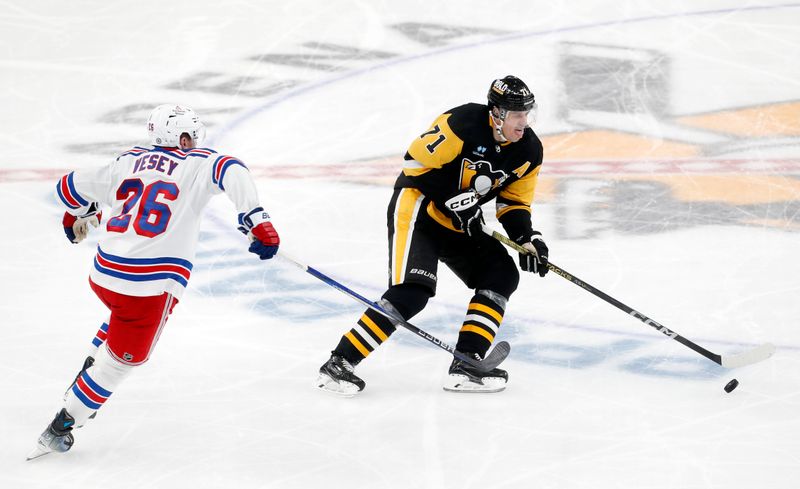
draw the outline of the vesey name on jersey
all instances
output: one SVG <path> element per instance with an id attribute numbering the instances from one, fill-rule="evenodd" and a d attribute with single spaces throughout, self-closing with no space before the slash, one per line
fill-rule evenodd
<path id="1" fill-rule="evenodd" d="M 134 174 L 146 170 L 156 170 L 171 176 L 172 172 L 177 168 L 178 163 L 164 155 L 158 154 L 149 154 L 136 159 L 132 172 Z"/>

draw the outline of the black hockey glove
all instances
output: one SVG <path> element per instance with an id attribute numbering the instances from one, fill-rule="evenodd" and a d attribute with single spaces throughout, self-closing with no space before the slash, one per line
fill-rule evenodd
<path id="1" fill-rule="evenodd" d="M 483 219 L 481 207 L 478 204 L 478 195 L 473 189 L 460 191 L 445 201 L 445 206 L 452 214 L 452 221 L 455 228 L 463 231 L 469 237 L 475 238 L 482 235 L 482 227 Z"/>
<path id="2" fill-rule="evenodd" d="M 529 241 L 521 240 L 517 242 L 529 251 L 529 253 L 520 253 L 519 258 L 520 268 L 524 271 L 537 273 L 543 278 L 549 270 L 548 266 L 548 248 L 543 239 L 541 233 L 534 231 Z"/>

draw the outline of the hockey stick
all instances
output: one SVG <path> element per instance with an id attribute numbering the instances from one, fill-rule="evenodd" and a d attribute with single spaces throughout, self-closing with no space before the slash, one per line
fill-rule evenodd
<path id="1" fill-rule="evenodd" d="M 573 275 L 549 261 L 547 269 L 609 303 L 683 345 L 718 364 L 727 368 L 736 368 L 760 362 L 772 356 L 776 348 L 772 343 L 766 343 L 741 353 L 723 356 L 712 352 L 706 349 L 646 316 Z M 483 224 L 483 231 L 487 234 L 520 253 L 531 253 L 511 239 Z"/>
<path id="2" fill-rule="evenodd" d="M 388 311 L 375 302 L 371 301 L 317 270 L 296 260 L 281 250 L 279 254 L 285 259 L 328 285 L 336 289 L 410 331 L 418 336 L 450 353 L 456 358 L 467 363 L 484 372 L 490 371 L 502 363 L 510 352 L 510 345 L 505 341 L 498 342 L 489 354 L 483 360 L 478 361 L 458 351 L 452 346 L 444 342 Z"/>

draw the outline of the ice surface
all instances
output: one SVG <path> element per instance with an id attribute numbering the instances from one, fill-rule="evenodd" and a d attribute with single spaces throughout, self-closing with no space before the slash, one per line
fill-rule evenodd
<path id="1" fill-rule="evenodd" d="M 0 417 L 5 425 L 0 452 L 0 487 L 236 488 L 718 488 L 795 487 L 800 479 L 800 301 L 800 34 L 800 4 L 723 1 L 675 2 L 355 2 L 147 2 L 123 4 L 96 1 L 4 3 L 0 9 L 0 99 L 6 116 L 0 119 L 0 198 L 3 239 L 0 363 Z M 143 122 L 150 108 L 169 101 L 193 106 L 208 123 L 211 144 L 250 166 L 287 251 L 370 298 L 378 298 L 386 285 L 385 209 L 404 149 L 442 111 L 468 101 L 481 102 L 491 79 L 512 73 L 529 82 L 541 107 L 536 129 L 546 149 L 534 210 L 534 225 L 545 234 L 555 263 L 715 353 L 730 354 L 772 341 L 779 348 L 772 359 L 743 369 L 725 370 L 557 276 L 525 277 L 509 306 L 499 338 L 511 342 L 509 389 L 494 396 L 443 393 L 440 385 L 450 358 L 403 330 L 357 368 L 368 388 L 353 400 L 330 397 L 311 388 L 318 368 L 361 311 L 359 305 L 280 259 L 262 263 L 247 252 L 230 203 L 218 196 L 206 214 L 193 281 L 147 365 L 138 368 L 91 423 L 77 432 L 74 450 L 27 463 L 23 459 L 53 414 L 105 312 L 86 284 L 97 235 L 75 247 L 65 241 L 53 189 L 56 179 L 70 168 L 103 164 L 130 144 L 145 143 Z M 413 323 L 454 344 L 469 293 L 449 271 L 442 271 L 437 295 Z M 742 384 L 729 395 L 722 387 L 735 376 Z"/>

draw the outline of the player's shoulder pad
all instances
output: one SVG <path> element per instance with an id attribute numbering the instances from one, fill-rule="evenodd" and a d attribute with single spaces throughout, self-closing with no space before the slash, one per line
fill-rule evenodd
<path id="1" fill-rule="evenodd" d="M 524 158 L 533 163 L 535 167 L 542 163 L 543 155 L 543 145 L 541 141 L 534 131 L 529 126 L 525 131 L 522 139 L 517 143 L 522 145 L 520 149 L 524 152 Z"/>
<path id="2" fill-rule="evenodd" d="M 488 121 L 488 106 L 475 103 L 467 103 L 449 110 L 444 114 L 450 114 L 447 123 L 452 131 L 463 140 L 470 137 L 472 133 L 483 130 Z"/>

